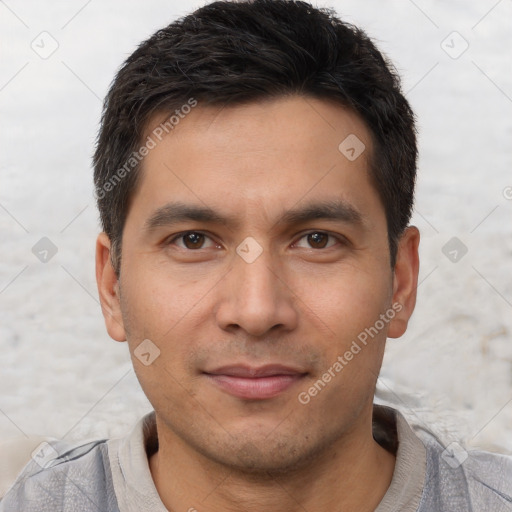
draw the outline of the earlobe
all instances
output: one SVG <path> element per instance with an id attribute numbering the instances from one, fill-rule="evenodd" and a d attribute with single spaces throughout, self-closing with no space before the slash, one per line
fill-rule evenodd
<path id="1" fill-rule="evenodd" d="M 110 336 L 117 341 L 126 341 L 126 336 L 123 322 L 121 312 L 119 292 L 119 282 L 115 271 L 112 265 L 110 253 L 111 247 L 111 242 L 105 232 L 98 234 L 96 245 L 96 278 L 101 306 L 107 330 Z"/>
<path id="2" fill-rule="evenodd" d="M 393 297 L 392 301 L 396 314 L 390 324 L 388 332 L 388 337 L 397 338 L 403 335 L 407 328 L 408 322 L 415 308 L 418 282 L 419 264 L 419 257 L 418 250 L 420 238 L 420 233 L 416 227 L 410 226 L 404 232 L 399 242 L 394 272 L 393 285 Z"/>

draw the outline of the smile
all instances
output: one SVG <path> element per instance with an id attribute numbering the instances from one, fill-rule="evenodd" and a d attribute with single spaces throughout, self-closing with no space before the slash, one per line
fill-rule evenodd
<path id="1" fill-rule="evenodd" d="M 254 368 L 239 366 L 223 367 L 211 372 L 204 373 L 210 381 L 224 391 L 231 395 L 242 399 L 253 400 L 258 400 L 269 399 L 277 396 L 284 392 L 304 377 L 306 373 L 291 368 L 278 365 L 272 365 L 259 368 Z"/>

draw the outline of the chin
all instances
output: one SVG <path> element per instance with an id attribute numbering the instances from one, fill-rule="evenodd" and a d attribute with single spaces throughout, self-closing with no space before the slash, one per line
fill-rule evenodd
<path id="1" fill-rule="evenodd" d="M 297 472 L 310 467 L 312 461 L 320 456 L 323 446 L 319 446 L 319 443 L 311 443 L 307 437 L 303 439 L 295 437 L 274 437 L 270 436 L 260 439 L 249 440 L 246 438 L 238 440 L 230 437 L 227 443 L 214 453 L 209 449 L 204 455 L 210 459 L 238 473 L 258 479 L 265 479 Z"/>

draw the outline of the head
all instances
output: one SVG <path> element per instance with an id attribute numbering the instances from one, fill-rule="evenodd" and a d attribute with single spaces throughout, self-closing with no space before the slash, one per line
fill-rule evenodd
<path id="1" fill-rule="evenodd" d="M 118 72 L 106 99 L 94 162 L 97 197 L 103 229 L 97 244 L 97 276 L 108 332 L 115 339 L 129 343 L 137 375 L 163 426 L 202 455 L 242 469 L 281 470 L 303 464 L 335 440 L 354 432 L 368 416 L 387 336 L 398 337 L 404 332 L 415 302 L 418 232 L 408 226 L 412 208 L 417 155 L 413 115 L 392 68 L 364 32 L 337 19 L 334 12 L 287 0 L 257 0 L 250 2 L 214 2 L 159 31 L 139 46 Z M 277 365 L 290 374 L 282 391 L 269 384 L 268 397 L 254 397 L 225 388 L 224 367 L 269 368 Z"/>

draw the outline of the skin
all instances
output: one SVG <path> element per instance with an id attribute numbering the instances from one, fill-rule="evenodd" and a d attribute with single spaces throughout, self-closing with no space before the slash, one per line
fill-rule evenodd
<path id="1" fill-rule="evenodd" d="M 400 240 L 395 268 L 391 270 L 384 208 L 369 179 L 368 168 L 372 145 L 369 132 L 359 116 L 336 104 L 324 100 L 295 96 L 221 109 L 199 105 L 145 157 L 142 178 L 132 200 L 123 234 L 121 267 L 119 281 L 110 262 L 110 239 L 102 232 L 97 240 L 97 280 L 107 329 L 112 339 L 128 342 L 137 376 L 156 413 L 159 449 L 149 460 L 152 476 L 163 503 L 169 510 L 248 511 L 374 511 L 390 483 L 396 458 L 373 440 L 371 425 L 373 396 L 387 337 L 400 337 L 405 331 L 416 301 L 419 232 L 409 226 Z M 277 363 L 300 369 L 302 376 L 273 398 L 255 400 L 239 398 L 216 386 L 205 372 L 230 364 L 257 366 Z M 350 347 L 356 337 L 396 303 L 403 309 L 305 405 L 298 400 Z M 284 213 L 327 201 L 341 201 L 359 214 L 360 220 L 327 218 L 283 220 Z M 171 202 L 210 208 L 230 221 L 184 220 L 170 224 L 162 215 L 155 221 L 155 212 Z M 350 162 L 337 148 L 349 134 L 355 134 L 367 147 L 358 159 Z M 147 338 L 160 350 L 160 355 L 147 367 L 132 353 Z M 263 252 L 250 264 L 235 251 L 247 236 L 256 240 Z M 192 243 L 176 236 L 188 231 L 200 231 Z M 162 120 L 156 116 L 150 128 Z"/>

